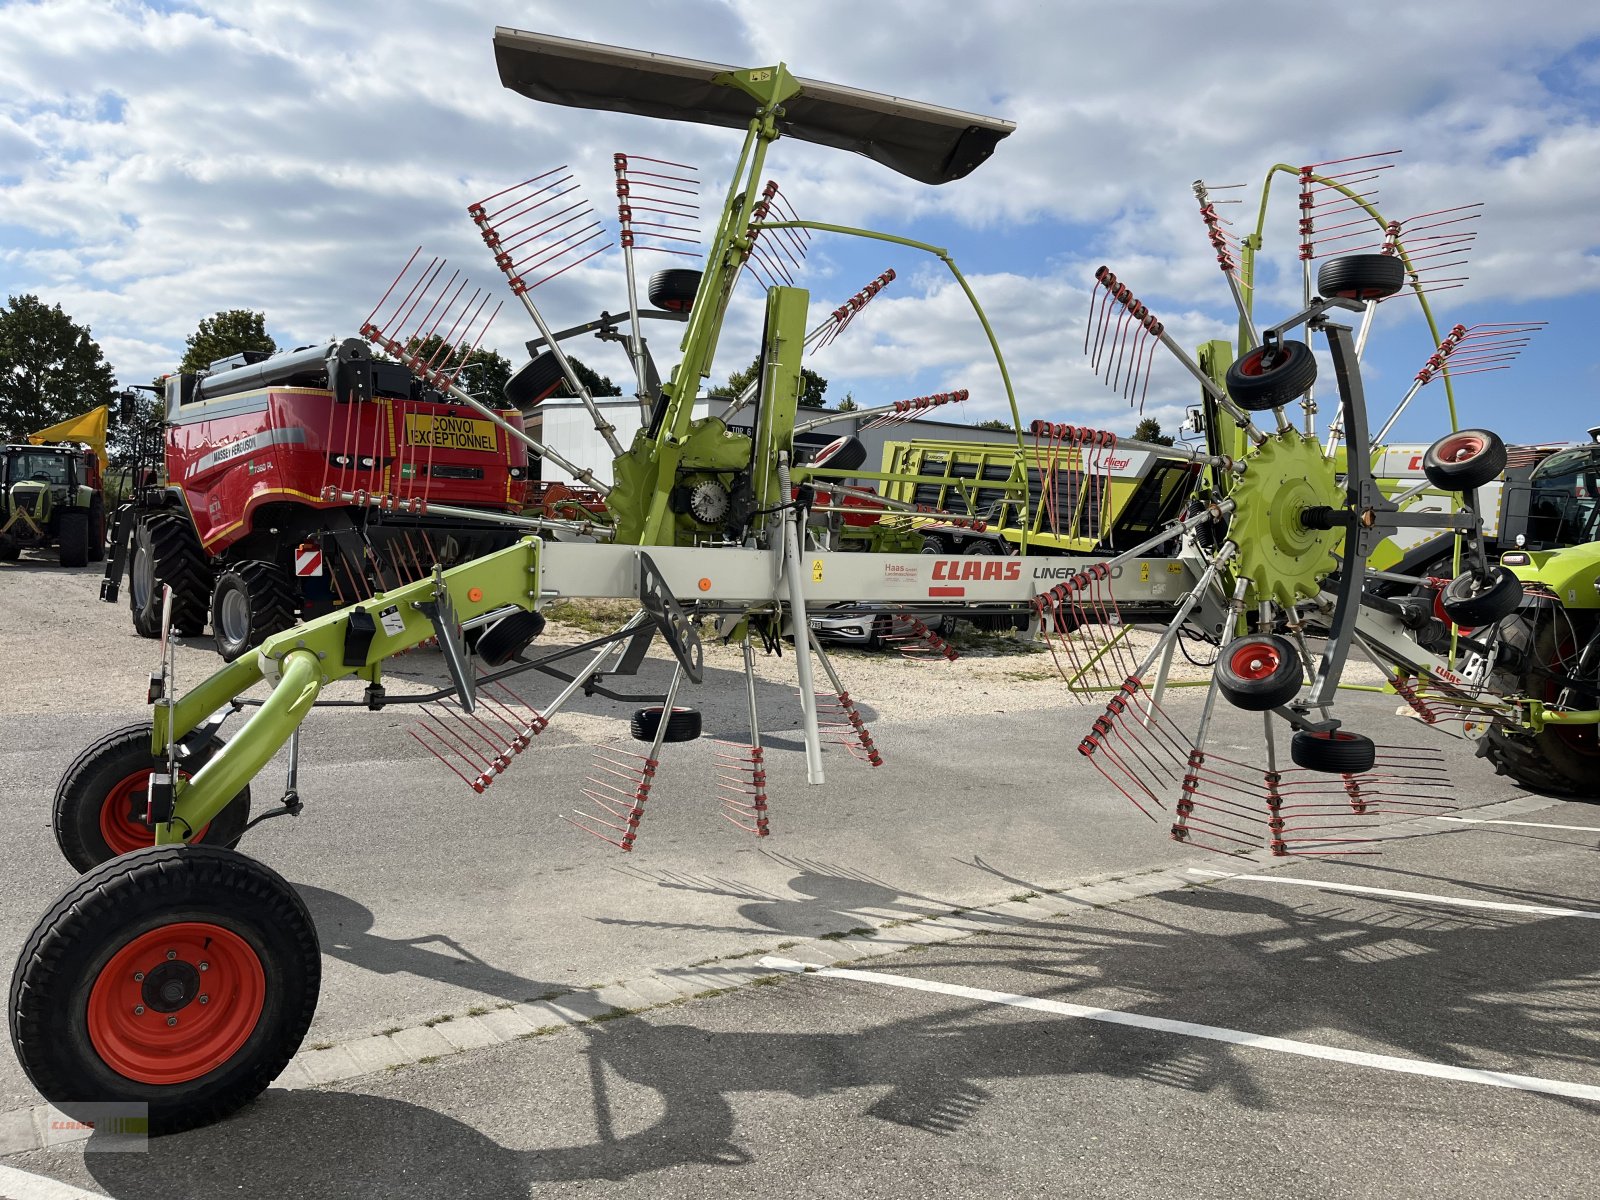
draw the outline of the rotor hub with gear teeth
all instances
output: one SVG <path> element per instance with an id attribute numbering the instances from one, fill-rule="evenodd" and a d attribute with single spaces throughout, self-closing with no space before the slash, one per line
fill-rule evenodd
<path id="1" fill-rule="evenodd" d="M 706 480 L 694 485 L 689 494 L 687 507 L 694 520 L 706 525 L 717 525 L 728 514 L 730 497 L 728 491 L 718 481 Z"/>
<path id="2" fill-rule="evenodd" d="M 1286 609 L 1319 593 L 1322 581 L 1337 567 L 1336 554 L 1346 536 L 1342 527 L 1329 530 L 1308 528 L 1303 519 L 1308 508 L 1346 508 L 1346 496 L 1337 483 L 1334 464 L 1315 439 L 1291 429 L 1273 434 L 1246 459 L 1247 470 L 1229 494 L 1236 505 L 1229 527 L 1229 539 L 1239 548 L 1233 564 L 1236 576 L 1249 578 L 1255 603 L 1270 599 Z"/>

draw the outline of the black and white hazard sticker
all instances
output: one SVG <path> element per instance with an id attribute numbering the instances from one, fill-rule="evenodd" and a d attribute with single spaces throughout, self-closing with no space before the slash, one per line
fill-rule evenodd
<path id="1" fill-rule="evenodd" d="M 399 636 L 405 632 L 405 622 L 397 605 L 390 605 L 379 612 L 378 616 L 384 630 L 389 636 Z"/>

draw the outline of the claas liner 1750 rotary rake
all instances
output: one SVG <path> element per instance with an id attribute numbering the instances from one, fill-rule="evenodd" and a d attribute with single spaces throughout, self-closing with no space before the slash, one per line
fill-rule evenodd
<path id="1" fill-rule="evenodd" d="M 648 749 L 598 761 L 577 824 L 627 850 L 635 845 L 665 744 L 699 736 L 699 714 L 677 702 L 702 677 L 702 634 L 743 644 L 752 736 L 717 754 L 721 812 L 759 837 L 772 826 L 751 666 L 756 649 L 793 637 L 809 781 L 823 782 L 823 742 L 834 739 L 871 769 L 884 758 L 832 663 L 808 635 L 809 608 L 860 603 L 939 652 L 934 616 L 963 608 L 1031 614 L 1076 692 L 1104 689 L 1079 750 L 1148 815 L 1164 810 L 1173 836 L 1224 850 L 1350 851 L 1361 817 L 1434 802 L 1442 783 L 1437 762 L 1418 751 L 1385 749 L 1342 726 L 1332 707 L 1345 659 L 1357 645 L 1433 718 L 1521 725 L 1526 707 L 1495 697 L 1409 637 L 1405 605 L 1362 603 L 1366 559 L 1377 541 L 1412 518 L 1379 492 L 1370 474 L 1366 411 L 1352 330 L 1335 320 L 1400 291 L 1410 266 L 1399 243 L 1325 263 L 1299 312 L 1258 331 L 1244 302 L 1252 281 L 1229 274 L 1241 304 L 1241 352 L 1215 342 L 1191 359 L 1121 280 L 1101 271 L 1087 350 L 1106 379 L 1137 403 L 1160 342 L 1199 380 L 1208 416 L 1205 450 L 1145 445 L 1098 431 L 1013 417 L 1028 470 L 1000 484 L 1021 528 L 1105 541 L 1099 510 L 1116 455 L 1157 454 L 1192 468 L 1193 500 L 1184 519 L 1089 558 L 1032 553 L 988 558 L 826 550 L 827 510 L 872 480 L 859 444 L 834 444 L 805 463 L 793 457 L 803 349 L 834 337 L 891 277 L 887 273 L 813 329 L 791 271 L 812 235 L 860 235 L 931 253 L 969 295 L 1010 390 L 995 335 L 947 251 L 904 239 L 798 219 L 762 175 L 769 148 L 782 135 L 862 153 L 924 184 L 955 181 L 979 166 L 1011 129 L 1010 123 L 792 77 L 783 65 L 740 70 L 502 29 L 494 37 L 502 82 L 539 101 L 744 128 L 745 141 L 700 269 L 658 273 L 645 311 L 635 295 L 632 254 L 652 247 L 680 253 L 691 240 L 692 170 L 638 156 L 617 162 L 630 314 L 582 326 L 627 344 L 644 418 L 627 446 L 593 404 L 531 297 L 540 282 L 605 248 L 558 168 L 468 210 L 547 347 L 508 384 L 508 399 L 526 408 L 565 378 L 616 452 L 610 483 L 578 468 L 457 386 L 437 343 L 477 344 L 481 305 L 451 312 L 462 291 L 440 262 L 404 271 L 361 332 L 431 385 L 590 485 L 605 503 L 537 518 L 505 518 L 529 533 L 511 547 L 401 585 L 274 635 L 180 696 L 168 649 L 151 683 L 152 720 L 95 742 L 69 768 L 56 798 L 56 837 L 83 876 L 38 923 L 23 949 L 10 992 L 10 1036 L 28 1076 L 50 1101 L 147 1103 L 153 1132 L 205 1124 L 249 1101 L 285 1067 L 309 1026 L 321 983 L 317 934 L 297 893 L 275 872 L 235 850 L 252 779 L 286 746 L 289 776 L 281 806 L 256 818 L 297 812 L 298 727 L 331 687 L 359 680 L 368 708 L 419 704 L 418 739 L 477 792 L 492 786 L 579 690 L 611 697 L 608 679 L 635 672 L 656 637 L 669 649 L 674 672 L 659 705 L 634 713 L 632 734 Z M 748 435 L 693 412 L 736 281 L 748 270 L 763 287 L 766 313 Z M 1474 553 L 1472 489 L 1498 470 L 1494 435 L 1467 431 L 1436 445 L 1429 475 L 1461 493 L 1460 511 L 1425 518 L 1466 538 L 1462 625 L 1485 626 L 1517 599 Z M 553 597 L 627 598 L 638 607 L 621 629 L 571 650 L 530 653 Z M 1223 643 L 1196 729 L 1184 729 L 1162 703 L 1163 673 L 1181 629 Z M 1287 419 L 1284 406 L 1310 393 L 1316 363 L 1301 330 L 1328 343 L 1348 467 L 1340 479 L 1331 449 Z M 434 696 L 387 696 L 383 662 L 433 639 L 439 644 L 452 684 Z M 1264 713 L 1264 761 L 1230 762 L 1207 747 L 1217 700 Z M 638 327 L 644 318 L 685 322 L 679 364 L 662 383 Z M 511 681 L 535 669 L 563 682 L 555 698 L 536 706 Z M 426 502 L 367 490 L 339 499 L 382 508 Z M 113 857 L 110 831 L 140 831 L 153 844 Z M 1135 653 L 1132 624 L 1166 624 L 1160 639 Z M 228 742 L 218 728 L 242 708 L 251 715 Z M 1285 762 L 1273 735 L 1279 723 L 1292 730 Z"/>

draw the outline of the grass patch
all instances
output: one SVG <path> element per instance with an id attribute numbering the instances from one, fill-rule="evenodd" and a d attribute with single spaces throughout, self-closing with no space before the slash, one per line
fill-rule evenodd
<path id="1" fill-rule="evenodd" d="M 452 1021 L 454 1016 L 450 1014 L 446 1014 L 438 1017 L 431 1018 L 423 1023 L 424 1027 L 432 1027 Z"/>
<path id="2" fill-rule="evenodd" d="M 755 978 L 751 982 L 751 986 L 770 986 L 781 982 L 783 975 L 774 974 Z"/>
<path id="3" fill-rule="evenodd" d="M 598 635 L 614 632 L 632 616 L 639 606 L 633 600 L 558 600 L 542 608 L 541 612 L 547 619 L 575 627 L 587 633 Z"/>
<path id="4" fill-rule="evenodd" d="M 1013 902 L 1022 902 L 1039 897 L 1041 893 L 1034 891 L 1024 891 L 1013 895 L 1008 899 Z"/>
<path id="5" fill-rule="evenodd" d="M 440 1056 L 426 1056 L 418 1059 L 418 1065 L 425 1065 L 435 1063 L 439 1061 Z"/>
<path id="6" fill-rule="evenodd" d="M 392 1036 L 402 1031 L 404 1027 L 396 1026 L 385 1029 L 379 1036 Z"/>
<path id="7" fill-rule="evenodd" d="M 474 1006 L 468 1009 L 467 1015 L 473 1017 L 477 1017 L 485 1015 L 491 1010 L 484 1006 Z"/>
<path id="8" fill-rule="evenodd" d="M 846 931 L 839 931 L 827 933 L 820 935 L 818 940 L 841 940 L 853 936 L 871 937 L 875 931 L 867 927 L 856 927 Z"/>
<path id="9" fill-rule="evenodd" d="M 633 1010 L 619 1007 L 613 1007 L 606 1012 L 592 1018 L 590 1023 L 598 1023 L 612 1021 L 630 1015 Z"/>
<path id="10" fill-rule="evenodd" d="M 529 1032 L 518 1035 L 518 1040 L 530 1040 L 551 1035 L 566 1027 L 562 1025 L 545 1025 L 537 1028 Z"/>
<path id="11" fill-rule="evenodd" d="M 332 1049 L 334 1044 L 330 1042 L 319 1042 L 311 1045 L 310 1048 L 313 1051 L 324 1051 Z"/>

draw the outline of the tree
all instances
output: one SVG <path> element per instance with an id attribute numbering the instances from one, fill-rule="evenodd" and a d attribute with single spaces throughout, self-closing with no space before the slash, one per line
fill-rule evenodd
<path id="1" fill-rule="evenodd" d="M 455 381 L 464 391 L 487 404 L 497 405 L 503 402 L 503 389 L 511 374 L 511 363 L 495 351 L 479 348 L 470 352 Z M 448 372 L 453 371 L 459 361 L 460 347 L 446 344 L 437 334 L 423 339 L 412 338 L 406 345 L 407 351 L 422 360 Z"/>
<path id="2" fill-rule="evenodd" d="M 1159 423 L 1154 417 L 1144 417 L 1136 424 L 1132 437 L 1137 440 L 1149 443 L 1168 446 L 1175 445 L 1173 436 L 1163 434 Z"/>
<path id="3" fill-rule="evenodd" d="M 567 358 L 579 380 L 593 397 L 623 395 L 621 388 L 608 377 L 597 373 L 575 356 L 568 354 Z M 563 382 L 554 394 L 558 396 L 572 396 L 573 394 L 568 384 Z"/>
<path id="4" fill-rule="evenodd" d="M 10 296 L 0 314 L 0 441 L 20 441 L 31 431 L 43 428 L 110 401 L 116 379 L 88 328 L 72 321 L 58 305 L 47 306 L 35 295 Z"/>
<path id="5" fill-rule="evenodd" d="M 823 397 L 828 385 L 828 380 L 808 368 L 803 367 L 801 373 L 801 393 L 797 405 L 802 408 L 823 408 L 825 403 Z M 715 396 L 739 396 L 756 378 L 760 363 L 759 354 L 747 369 L 732 373 L 725 384 L 710 389 L 708 394 Z"/>
<path id="6" fill-rule="evenodd" d="M 857 411 L 860 407 L 854 399 L 852 393 L 848 393 L 839 403 L 836 410 L 840 413 L 845 413 Z"/>
<path id="7" fill-rule="evenodd" d="M 201 320 L 195 333 L 186 339 L 186 351 L 179 367 L 180 372 L 193 373 L 209 369 L 212 362 L 247 351 L 263 351 L 269 354 L 278 350 L 275 341 L 265 332 L 265 313 L 244 309 L 222 310 Z"/>
<path id="8" fill-rule="evenodd" d="M 975 427 L 980 429 L 1007 432 L 1013 432 L 1014 428 L 1011 423 L 1000 419 L 987 419 L 977 423 Z"/>

